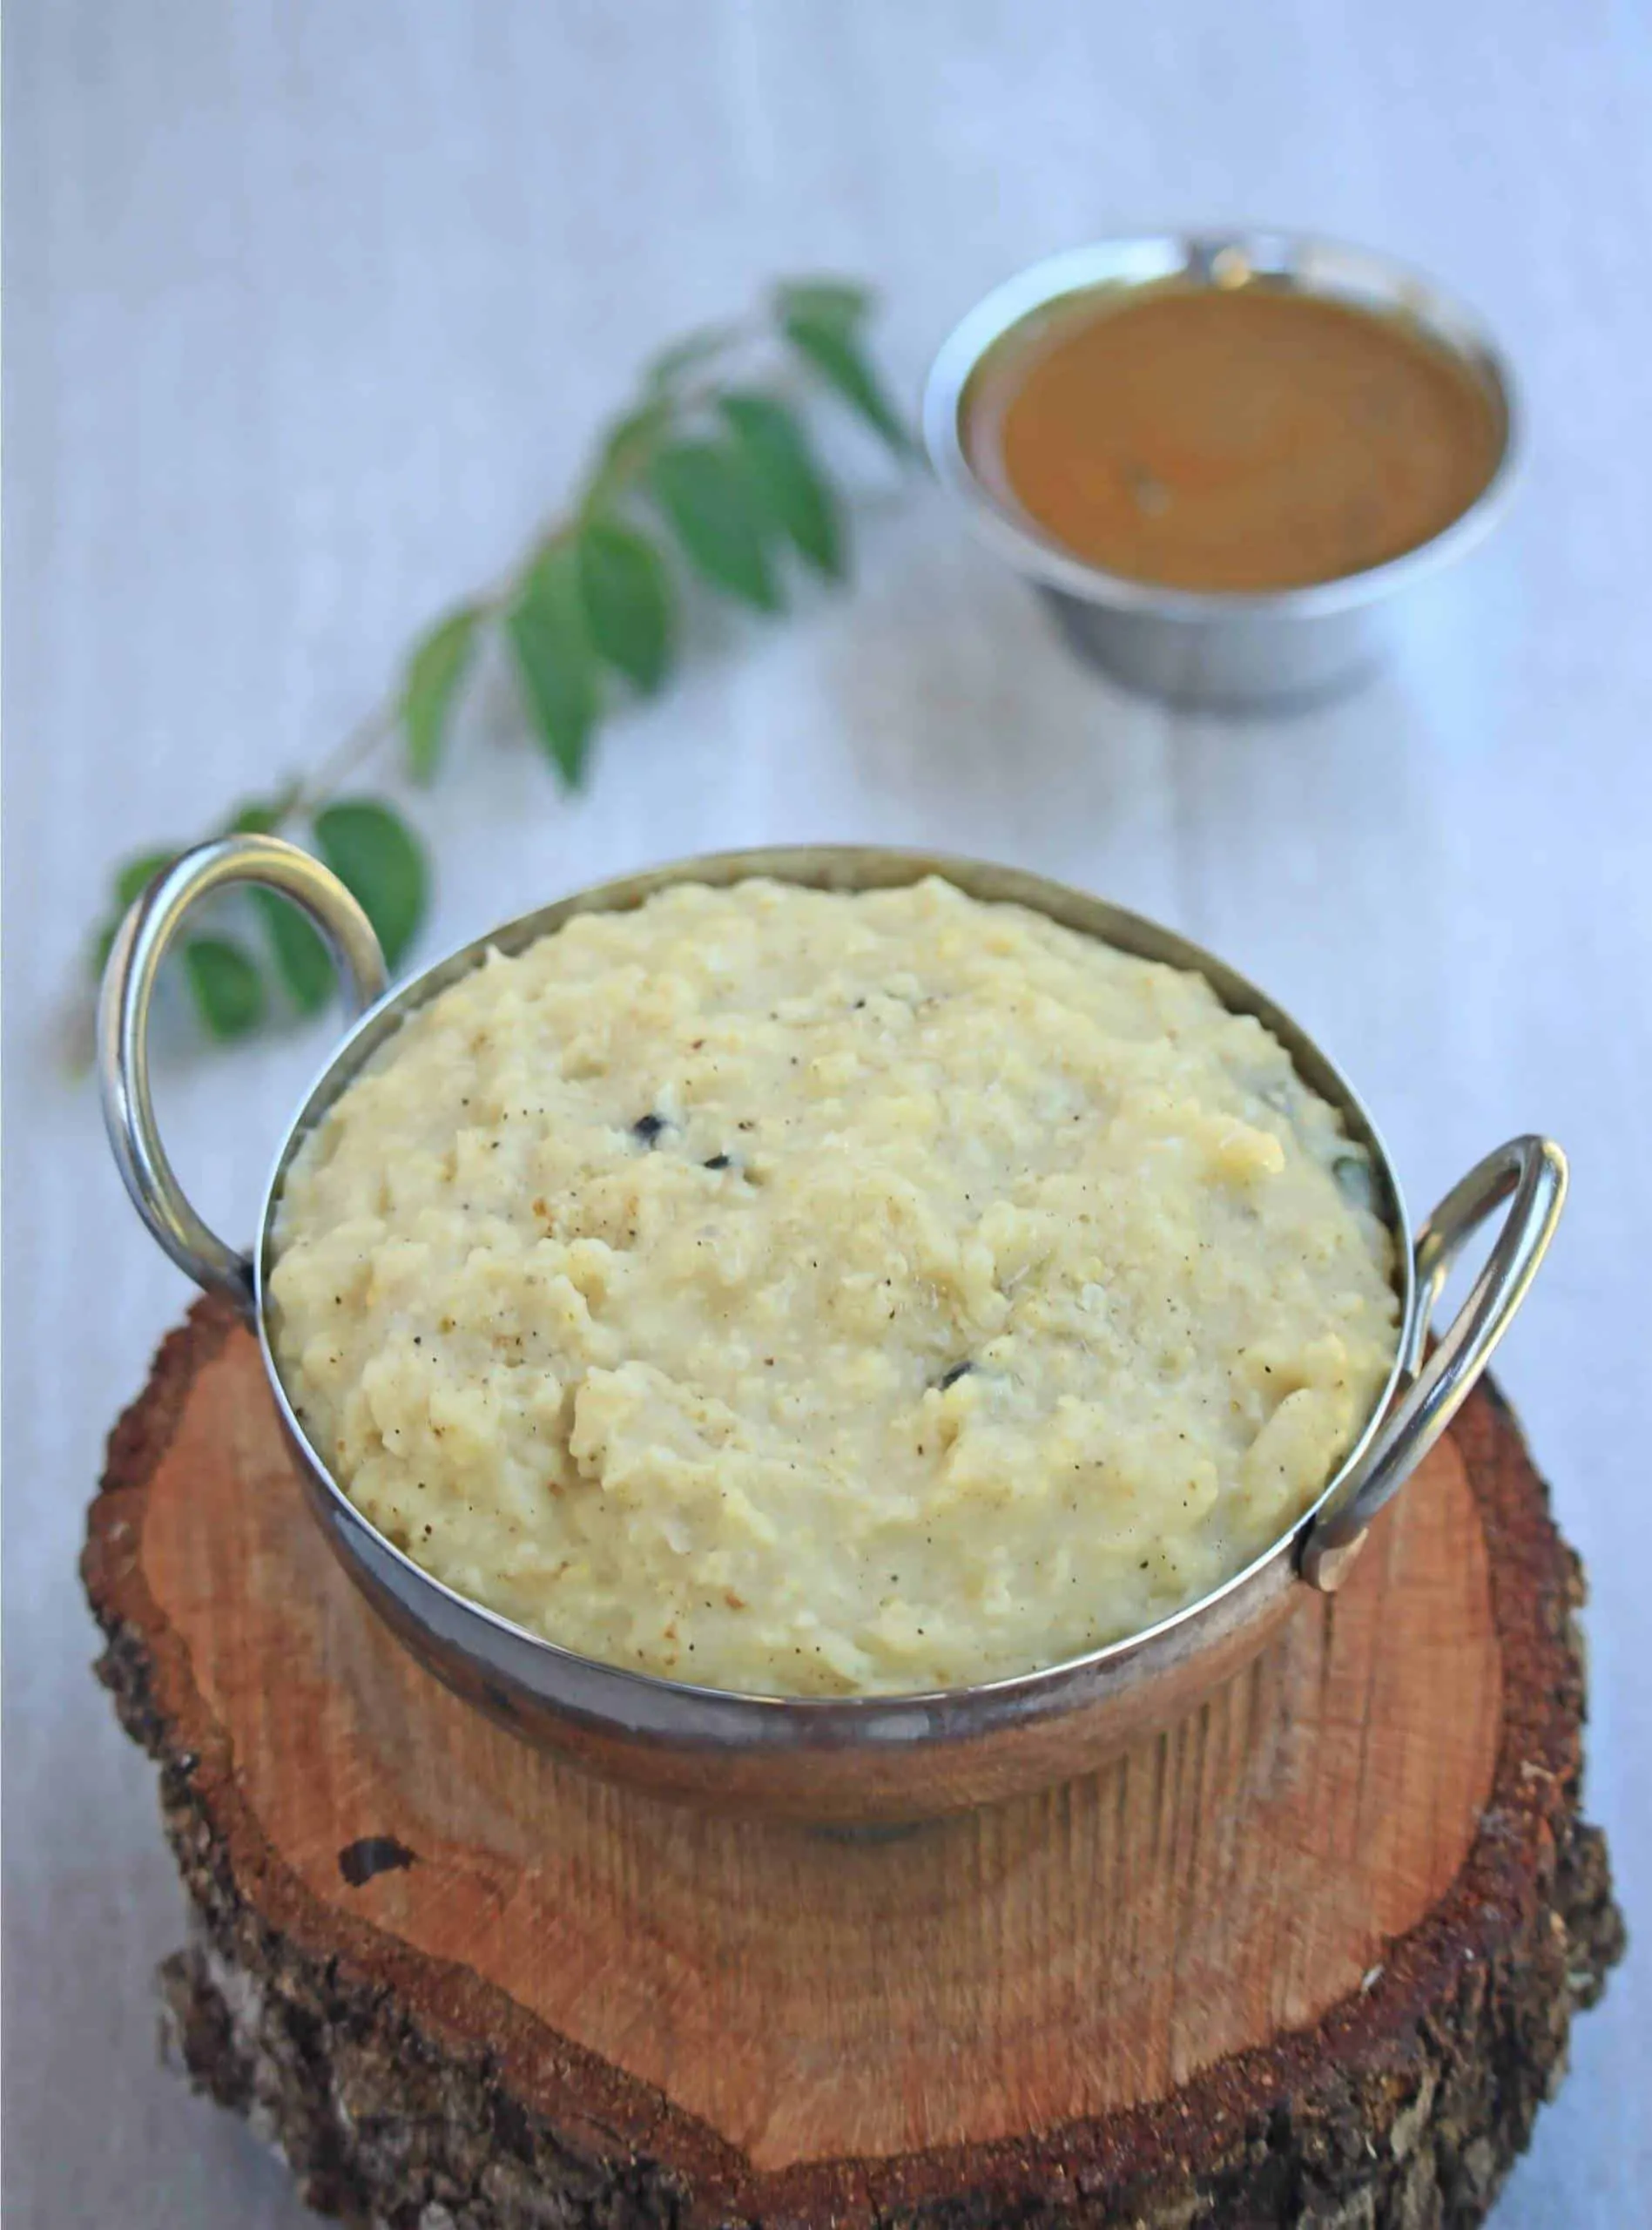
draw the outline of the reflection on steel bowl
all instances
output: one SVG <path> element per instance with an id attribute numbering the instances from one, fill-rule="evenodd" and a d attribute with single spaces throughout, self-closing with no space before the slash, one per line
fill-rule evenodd
<path id="1" fill-rule="evenodd" d="M 1499 517 L 1513 485 L 1520 429 L 1508 368 L 1472 314 L 1427 280 L 1369 252 L 1298 234 L 1242 230 L 1125 236 L 1053 257 L 1001 285 L 963 320 L 937 355 L 923 402 L 926 443 L 939 476 L 962 500 L 982 537 L 1048 596 L 1069 640 L 1129 685 L 1177 701 L 1240 709 L 1327 694 L 1359 676 L 1388 641 L 1392 616 L 1443 564 L 1465 553 Z"/>
<path id="2" fill-rule="evenodd" d="M 415 1013 L 311 1133 L 286 1175 L 268 1289 L 275 1362 L 307 1436 L 361 1511 L 455 1591 L 582 1654 L 715 1688 L 786 1695 L 934 1691 L 1026 1672 L 1139 1632 L 1210 1591 L 1289 1529 L 1365 1424 L 1397 1352 L 1392 1233 L 1372 1207 L 1370 1158 L 1258 1024 L 1225 1010 L 1202 977 L 1124 954 L 1021 907 L 983 905 L 934 875 L 900 889 L 842 894 L 759 877 L 722 889 L 684 882 L 626 911 L 583 914 L 516 956 L 496 955 Z"/>
<path id="3" fill-rule="evenodd" d="M 1464 1179 L 1413 1243 L 1387 1154 L 1355 1093 L 1291 1021 L 1224 965 L 1150 922 L 1032 876 L 974 863 L 849 848 L 715 855 L 590 891 L 505 926 L 385 1000 L 377 947 L 354 901 L 315 861 L 274 839 L 248 837 L 201 846 L 158 878 L 125 923 L 105 978 L 100 1044 L 111 1134 L 131 1192 L 158 1240 L 201 1284 L 230 1291 L 259 1331 L 273 1394 L 301 1469 L 313 1512 L 370 1604 L 433 1671 L 491 1715 L 591 1770 L 707 1805 L 795 1818 L 853 1823 L 926 1815 L 1062 1780 L 1184 1710 L 1252 1652 L 1309 1585 L 1337 1585 L 1371 1520 L 1449 1419 L 1521 1299 L 1559 1213 L 1565 1179 L 1559 1150 L 1534 1138 L 1514 1141 Z M 976 1677 L 972 1659 L 895 1638 L 887 1666 L 845 1664 L 807 1693 L 753 1693 L 764 1661 L 729 1655 L 730 1686 L 690 1685 L 664 1645 L 617 1664 L 599 1625 L 577 1628 L 584 1655 L 489 1607 L 450 1583 L 468 1568 L 449 1561 L 446 1583 L 416 1562 L 410 1477 L 367 1517 L 334 1473 L 355 1462 L 298 1355 L 325 1371 L 330 1350 L 312 1292 L 301 1302 L 301 1337 L 283 1346 L 278 1259 L 289 1185 L 305 1216 L 306 1173 L 348 1147 L 349 1122 L 396 1073 L 395 1044 L 418 1045 L 456 1016 L 466 1029 L 489 955 L 517 956 L 577 916 L 628 911 L 665 892 L 644 922 L 698 909 L 758 924 L 811 915 L 787 890 L 901 894 L 867 902 L 871 917 L 938 915 L 947 950 L 969 949 L 961 926 L 985 922 L 1008 945 L 1049 953 L 1083 978 L 1088 940 L 1111 949 L 1109 965 L 1137 997 L 1204 997 L 1228 1049 L 1278 1042 L 1305 1091 L 1290 1120 L 1324 1127 L 1325 1164 L 1305 1153 L 1302 1186 L 1329 1185 L 1330 1140 L 1358 1159 L 1372 1218 L 1345 1220 L 1392 1254 L 1399 1333 L 1391 1369 L 1379 1361 L 1345 1429 L 1340 1463 L 1305 1509 L 1281 1502 L 1273 1528 L 1244 1543 L 1244 1569 L 1204 1574 L 1196 1600 L 1132 1609 L 1150 1625 L 1089 1647 L 1055 1630 L 1064 1661 L 1041 1667 Z M 146 1077 L 146 1015 L 156 970 L 187 909 L 207 891 L 246 880 L 287 892 L 315 919 L 363 1006 L 374 1001 L 299 1112 L 276 1162 L 253 1254 L 241 1257 L 201 1225 L 178 1187 L 156 1136 Z M 666 1125 L 680 1125 L 691 1148 L 655 1172 L 677 1193 L 727 1182 L 726 1149 L 692 1132 L 690 1109 L 646 1109 L 647 1131 L 600 1154 L 652 1158 Z M 1511 1210 L 1463 1311 L 1426 1355 L 1429 1316 L 1458 1246 L 1494 1208 L 1512 1198 Z M 308 1227 L 342 1309 L 347 1268 L 326 1226 L 341 1206 L 322 1190 Z M 632 925 L 584 923 L 564 949 L 579 963 L 639 934 Z M 619 1370 L 605 1373 L 582 1453 L 603 1447 Z M 1121 954 L 1198 975 L 1210 990 L 1116 959 Z M 630 1179 L 604 1165 L 595 1180 L 610 1206 Z M 1275 1131 L 1252 1125 L 1258 1153 L 1284 1154 Z M 500 1135 L 471 1138 L 489 1174 Z M 453 1384 L 453 1429 L 463 1431 L 465 1388 Z M 900 1682 L 902 1646 L 922 1683 Z"/>

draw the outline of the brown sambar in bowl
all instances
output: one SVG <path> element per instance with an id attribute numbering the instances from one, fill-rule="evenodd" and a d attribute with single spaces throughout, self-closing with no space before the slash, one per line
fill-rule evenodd
<path id="1" fill-rule="evenodd" d="M 1181 285 L 1079 297 L 994 367 L 996 474 L 1028 518 L 1072 555 L 1124 579 L 1184 591 L 1263 593 L 1331 581 L 1378 566 L 1430 541 L 1471 506 L 1496 473 L 1506 436 L 1496 401 L 1470 368 L 1414 326 L 1390 314 L 1252 280 L 1234 287 Z"/>

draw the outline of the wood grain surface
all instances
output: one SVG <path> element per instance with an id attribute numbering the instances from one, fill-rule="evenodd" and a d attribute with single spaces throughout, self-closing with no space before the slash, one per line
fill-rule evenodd
<path id="1" fill-rule="evenodd" d="M 553 2125 L 602 2123 L 665 2173 L 693 2175 L 708 2150 L 752 2195 L 846 2160 L 865 2167 L 935 2152 L 970 2164 L 1004 2143 L 1043 2159 L 1062 2132 L 1176 2102 L 1196 2129 L 1210 2071 L 1293 2053 L 1320 2079 L 1349 2080 L 1362 2042 L 1325 2040 L 1339 2009 L 1392 2017 L 1384 1977 L 1432 1920 L 1440 1940 L 1409 1980 L 1406 2014 L 1444 2014 L 1488 1951 L 1462 1885 L 1487 1835 L 1547 1825 L 1517 1855 L 1521 1915 L 1556 1909 L 1556 1853 L 1574 1842 L 1578 1689 L 1566 1625 L 1574 1576 L 1511 1425 L 1487 1397 L 1386 1515 L 1345 1590 L 1304 1604 L 1263 1656 L 1182 1724 L 1098 1774 L 1043 1796 L 875 1838 L 708 1818 L 582 1777 L 481 1720 L 416 1666 L 372 1618 L 314 1527 L 279 1429 L 255 1342 L 221 1305 L 203 1305 L 164 1353 L 150 1394 L 116 1436 L 86 1554 L 89 1590 L 113 1647 L 105 1673 L 189 1794 L 191 1814 L 239 1909 L 386 1996 L 399 2018 L 455 2054 L 484 2052 L 499 2086 Z M 1564 1986 L 1500 2081 L 1510 2098 L 1541 2090 Z M 1611 1939 L 1610 1909 L 1570 1963 L 1590 1996 Z M 1491 1828 L 1514 1787 L 1539 1815 Z M 1507 2136 L 1493 2117 L 1480 2134 L 1503 2162 Z M 418 2124 L 404 2096 L 377 2111 Z"/>

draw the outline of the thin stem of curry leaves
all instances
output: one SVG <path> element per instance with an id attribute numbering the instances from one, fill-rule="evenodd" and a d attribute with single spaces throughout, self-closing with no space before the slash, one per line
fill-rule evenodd
<path id="1" fill-rule="evenodd" d="M 857 285 L 821 280 L 777 282 L 760 313 L 692 331 L 645 365 L 630 405 L 607 424 L 566 508 L 532 537 L 515 566 L 427 629 L 401 668 L 394 688 L 364 714 L 313 770 L 237 808 L 219 828 L 287 831 L 310 840 L 351 886 L 390 943 L 405 944 L 425 903 L 426 871 L 418 840 L 381 801 L 340 796 L 387 746 L 403 737 L 414 780 L 429 780 L 480 630 L 499 625 L 509 644 L 539 735 L 568 786 L 579 782 L 603 699 L 589 680 L 593 631 L 599 657 L 643 694 L 659 686 L 672 657 L 664 562 L 654 542 L 664 513 L 690 565 L 712 589 L 772 612 L 780 603 L 768 547 L 776 534 L 819 573 L 840 578 L 843 551 L 828 485 L 795 418 L 789 392 L 797 369 L 873 429 L 898 458 L 911 455 L 912 439 L 888 402 L 860 336 L 873 297 Z M 212 947 L 212 969 L 192 975 L 197 1005 L 212 1035 L 239 1036 L 264 1014 L 261 968 L 242 947 L 210 936 L 185 942 Z M 310 1012 L 322 994 L 326 964 L 312 933 L 267 917 L 273 901 L 261 897 L 280 975 L 300 1010 Z M 126 900 L 165 851 L 130 858 L 116 875 L 116 910 L 96 939 L 94 957 L 105 951 Z M 589 609 L 574 625 L 588 686 L 572 691 L 556 660 L 567 653 L 570 591 Z M 201 982 L 203 972 L 219 986 L 216 1003 Z"/>
<path id="2" fill-rule="evenodd" d="M 705 380 L 651 398 L 660 405 L 657 422 L 617 456 L 611 450 L 612 431 L 601 453 L 584 475 L 570 506 L 536 532 L 518 564 L 495 586 L 471 599 L 479 612 L 494 620 L 507 612 L 528 572 L 542 556 L 581 524 L 641 485 L 659 443 L 684 421 L 713 409 L 722 383 Z M 398 696 L 392 692 L 360 719 L 309 776 L 301 779 L 280 821 L 281 827 L 310 817 L 337 795 L 349 780 L 398 738 Z M 761 327 L 752 319 L 726 328 L 717 352 L 725 357 L 738 345 L 756 345 L 763 337 Z M 613 424 L 618 429 L 648 408 L 647 400 Z"/>
<path id="3" fill-rule="evenodd" d="M 395 700 L 388 697 L 359 721 L 299 787 L 283 821 L 311 815 L 332 799 L 354 774 L 367 764 L 396 733 Z"/>

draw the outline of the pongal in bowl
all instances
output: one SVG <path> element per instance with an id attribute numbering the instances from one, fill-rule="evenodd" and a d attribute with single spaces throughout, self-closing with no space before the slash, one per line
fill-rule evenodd
<path id="1" fill-rule="evenodd" d="M 1228 1011 L 1200 975 L 1129 956 L 1017 905 L 981 902 L 937 878 L 853 894 L 763 880 L 666 887 L 629 912 L 582 914 L 509 958 L 497 952 L 413 1013 L 331 1107 L 287 1172 L 269 1286 L 275 1361 L 311 1442 L 355 1505 L 393 1542 L 455 1591 L 587 1658 L 748 1695 L 833 1696 L 959 1688 L 1074 1658 L 1198 1602 L 1284 1536 L 1321 1492 L 1387 1385 L 1399 1334 L 1391 1233 L 1369 1207 L 1364 1153 L 1259 1021 Z"/>

